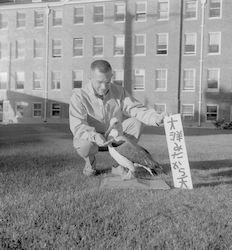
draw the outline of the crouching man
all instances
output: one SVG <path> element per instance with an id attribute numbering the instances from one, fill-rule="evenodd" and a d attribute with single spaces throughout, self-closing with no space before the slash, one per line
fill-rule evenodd
<path id="1" fill-rule="evenodd" d="M 111 118 L 116 117 L 122 122 L 124 135 L 125 135 L 136 142 L 139 140 L 142 130 L 143 124 L 154 126 L 158 126 L 163 124 L 163 119 L 166 114 L 159 114 L 153 109 L 149 109 L 129 94 L 123 87 L 111 83 L 113 75 L 111 66 L 107 61 L 101 60 L 96 60 L 91 65 L 90 82 L 85 86 L 83 88 L 79 89 L 72 95 L 69 108 L 69 116 L 70 128 L 73 134 L 73 144 L 78 154 L 85 160 L 85 166 L 83 172 L 84 175 L 89 176 L 96 174 L 96 160 L 95 156 L 101 147 L 106 147 L 109 143 L 104 136 L 109 126 Z M 121 171 L 120 166 L 119 166 L 117 171 Z M 123 118 L 127 116 L 127 120 Z"/>

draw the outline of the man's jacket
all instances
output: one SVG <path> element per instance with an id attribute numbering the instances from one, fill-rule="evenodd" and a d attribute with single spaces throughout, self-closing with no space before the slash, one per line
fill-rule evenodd
<path id="1" fill-rule="evenodd" d="M 69 109 L 69 116 L 70 128 L 73 134 L 74 138 L 82 140 L 87 140 L 94 141 L 94 135 L 97 133 L 105 133 L 109 126 L 111 118 L 116 117 L 122 122 L 124 116 L 129 117 L 134 117 L 142 122 L 147 125 L 152 125 L 156 126 L 155 120 L 158 113 L 153 109 L 148 109 L 141 103 L 133 97 L 122 87 L 117 85 L 111 84 L 110 85 L 108 93 L 105 96 L 103 100 L 96 96 L 91 83 L 88 84 L 88 85 L 74 92 L 71 98 Z"/>

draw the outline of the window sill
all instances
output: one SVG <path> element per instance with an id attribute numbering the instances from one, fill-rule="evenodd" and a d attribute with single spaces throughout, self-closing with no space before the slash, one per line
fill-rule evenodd
<path id="1" fill-rule="evenodd" d="M 125 23 L 125 19 L 124 21 L 114 21 L 114 23 Z"/>
<path id="2" fill-rule="evenodd" d="M 85 56 L 73 56 L 73 58 L 83 58 Z"/>
<path id="3" fill-rule="evenodd" d="M 33 89 L 33 91 L 41 91 L 43 89 L 41 88 L 39 89 Z"/>
<path id="4" fill-rule="evenodd" d="M 144 93 L 145 89 L 133 89 L 132 91 L 136 92 L 140 92 L 143 91 Z"/>
<path id="5" fill-rule="evenodd" d="M 206 92 L 219 92 L 219 89 L 206 89 Z"/>
<path id="6" fill-rule="evenodd" d="M 214 55 L 221 55 L 221 53 L 208 53 L 207 55 L 209 56 Z"/>
<path id="7" fill-rule="evenodd" d="M 155 89 L 155 91 L 160 92 L 164 92 L 168 90 L 166 89 Z"/>
<path id="8" fill-rule="evenodd" d="M 94 26 L 96 24 L 104 24 L 104 22 L 93 22 Z"/>
<path id="9" fill-rule="evenodd" d="M 44 26 L 34 26 L 34 28 L 37 28 L 35 29 L 40 28 L 44 28 Z"/>
<path id="10" fill-rule="evenodd" d="M 191 53 L 193 54 L 189 53 L 190 54 L 186 53 L 188 54 L 184 54 L 184 56 L 196 56 L 196 53 Z"/>
<path id="11" fill-rule="evenodd" d="M 51 89 L 51 91 L 61 91 L 61 89 Z"/>
<path id="12" fill-rule="evenodd" d="M 168 56 L 168 54 L 156 54 L 156 56 Z"/>
<path id="13" fill-rule="evenodd" d="M 124 57 L 124 54 L 120 55 L 113 55 L 113 57 Z"/>
<path id="14" fill-rule="evenodd" d="M 103 57 L 105 55 L 93 55 L 93 57 Z"/>
<path id="15" fill-rule="evenodd" d="M 186 18 L 183 20 L 188 21 L 198 20 L 196 19 L 198 18 Z"/>
<path id="16" fill-rule="evenodd" d="M 146 20 L 135 20 L 135 23 L 140 23 L 141 22 L 142 23 L 147 22 L 147 18 Z"/>
<path id="17" fill-rule="evenodd" d="M 186 89 L 181 90 L 184 92 L 195 92 L 195 89 L 190 89 L 188 90 Z"/>
<path id="18" fill-rule="evenodd" d="M 145 54 L 135 54 L 134 56 L 136 57 L 145 56 L 147 55 Z"/>
<path id="19" fill-rule="evenodd" d="M 210 17 L 207 19 L 212 20 L 217 19 L 221 19 L 223 17 L 219 16 L 221 17 Z"/>
<path id="20" fill-rule="evenodd" d="M 84 23 L 74 23 L 75 27 L 77 24 L 77 26 L 82 25 L 84 25 Z"/>
<path id="21" fill-rule="evenodd" d="M 160 22 L 161 21 L 169 21 L 169 17 L 168 19 L 158 19 L 156 20 Z"/>

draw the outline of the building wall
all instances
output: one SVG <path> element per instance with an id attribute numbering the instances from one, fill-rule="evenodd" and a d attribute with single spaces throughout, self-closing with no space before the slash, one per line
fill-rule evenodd
<path id="1" fill-rule="evenodd" d="M 83 86 L 88 83 L 89 67 L 92 61 L 102 58 L 109 61 L 113 69 L 124 69 L 124 85 L 127 91 L 150 108 L 154 108 L 154 103 L 165 103 L 167 113 L 178 113 L 179 56 L 181 11 L 181 0 L 170 1 L 169 5 L 170 11 L 168 20 L 158 21 L 158 0 L 138 1 L 147 3 L 147 20 L 143 22 L 135 22 L 135 0 L 128 0 L 126 6 L 126 22 L 114 23 L 114 6 L 116 1 L 68 4 L 63 6 L 51 6 L 51 12 L 49 16 L 48 84 L 47 121 L 62 122 L 68 121 L 68 104 L 73 91 L 73 70 L 83 70 Z M 44 10 L 45 6 L 30 8 L 18 9 L 19 5 L 15 4 L 15 8 L 9 9 L 0 6 L 0 13 L 7 13 L 9 24 L 7 30 L 0 30 L 0 42 L 8 42 L 10 50 L 10 59 L 0 60 L 0 71 L 5 72 L 10 72 L 8 91 L 0 90 L 0 101 L 9 100 L 11 108 L 10 119 L 14 122 L 42 122 L 44 117 L 45 78 L 46 56 L 45 48 L 46 40 L 46 14 L 44 18 L 44 26 L 40 28 L 34 28 L 34 10 Z M 218 19 L 210 19 L 208 3 L 206 4 L 205 17 L 203 70 L 202 79 L 202 111 L 201 120 L 204 126 L 209 126 L 209 122 L 205 123 L 206 109 L 207 104 L 219 104 L 219 118 L 230 119 L 230 109 L 232 101 L 231 92 L 231 69 L 232 65 L 231 58 L 231 42 L 232 35 L 230 11 L 232 7 L 230 0 L 222 0 L 222 17 Z M 201 7 L 200 1 L 198 0 L 197 15 L 196 20 L 185 20 L 185 13 L 186 6 L 184 1 L 182 45 L 182 60 L 180 100 L 180 104 L 194 104 L 195 111 L 193 120 L 185 123 L 193 127 L 198 121 L 198 113 L 200 65 Z M 220 92 L 206 92 L 207 68 L 220 68 Z M 221 31 L 221 55 L 208 55 L 207 51 L 208 45 L 208 32 Z M 197 33 L 196 55 L 184 55 L 184 33 Z M 191 69 L 195 69 L 196 78 L 194 91 L 183 91 L 183 69 Z M 167 91 L 155 91 L 156 69 L 167 69 Z M 157 35 L 158 33 L 168 33 L 168 55 L 156 55 Z M 142 56 L 134 56 L 135 34 L 146 34 L 146 54 Z M 113 56 L 114 35 L 125 35 L 125 51 L 124 56 Z M 145 90 L 133 90 L 134 74 L 134 69 L 145 69 Z M 93 57 L 93 36 L 104 36 L 104 57 Z M 98 24 L 93 23 L 93 4 L 105 6 L 105 16 L 104 23 Z M 77 37 L 84 37 L 84 57 L 73 57 L 73 39 Z M 25 59 L 15 59 L 16 39 L 24 39 L 26 43 L 26 52 Z M 74 6 L 85 6 L 84 25 L 74 25 Z M 52 58 L 52 39 L 62 39 L 62 58 Z M 15 71 L 25 71 L 25 83 L 24 90 L 15 90 Z M 43 59 L 33 59 L 34 52 L 34 40 L 39 40 L 44 42 Z M 40 71 L 44 72 L 41 90 L 33 90 L 33 71 Z M 55 90 L 51 89 L 52 71 L 61 71 L 61 90 Z M 62 27 L 53 27 L 53 9 L 63 9 Z M 24 11 L 26 15 L 26 28 L 16 28 L 16 11 Z M 61 103 L 61 113 L 60 118 L 51 118 L 51 102 Z M 33 118 L 33 102 L 42 102 L 42 118 Z M 15 109 L 15 102 L 24 104 L 24 118 L 18 118 Z"/>

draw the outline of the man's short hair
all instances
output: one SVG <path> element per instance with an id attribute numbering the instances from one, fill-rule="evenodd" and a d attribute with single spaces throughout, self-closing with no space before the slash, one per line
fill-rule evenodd
<path id="1" fill-rule="evenodd" d="M 97 60 L 95 61 L 91 64 L 91 70 L 95 70 L 96 68 L 99 69 L 100 72 L 102 73 L 106 73 L 111 70 L 112 70 L 111 65 L 109 64 L 110 63 L 104 60 Z"/>

